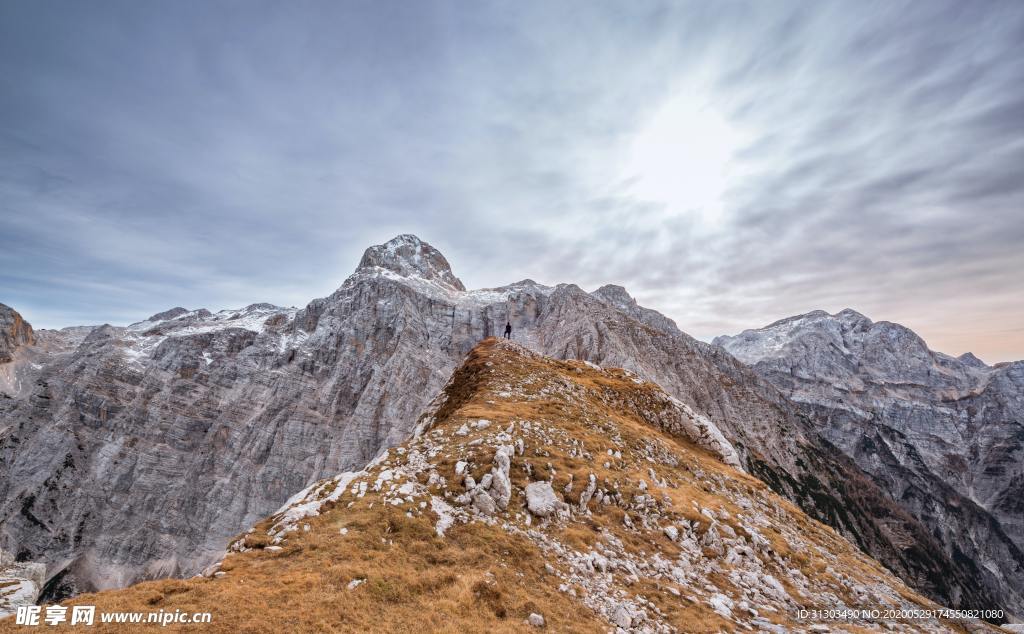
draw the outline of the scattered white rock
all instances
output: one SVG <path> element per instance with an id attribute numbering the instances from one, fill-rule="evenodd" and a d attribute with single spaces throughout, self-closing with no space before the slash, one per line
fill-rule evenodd
<path id="1" fill-rule="evenodd" d="M 612 623 L 625 630 L 629 630 L 633 626 L 636 615 L 633 606 L 628 602 L 622 602 L 615 610 L 611 618 Z"/>
<path id="2" fill-rule="evenodd" d="M 592 472 L 589 476 L 588 484 L 585 490 L 581 494 L 579 504 L 579 508 L 582 512 L 587 510 L 587 505 L 593 496 L 597 486 L 596 477 Z"/>
<path id="3" fill-rule="evenodd" d="M 534 515 L 538 517 L 547 517 L 553 514 L 558 510 L 560 503 L 556 493 L 552 488 L 550 482 L 544 481 L 530 483 L 526 487 L 525 492 L 527 500 L 527 508 Z"/>
<path id="4" fill-rule="evenodd" d="M 708 599 L 708 603 L 715 612 L 726 618 L 731 618 L 732 614 L 733 601 L 728 597 L 720 593 L 715 593 Z"/>
<path id="5" fill-rule="evenodd" d="M 473 493 L 472 500 L 472 506 L 484 515 L 492 515 L 498 510 L 494 500 L 485 490 L 478 490 Z"/>
<path id="6" fill-rule="evenodd" d="M 502 510 L 506 509 L 511 496 L 511 481 L 509 475 L 513 450 L 512 446 L 504 445 L 496 450 L 493 460 L 494 465 L 490 474 L 492 476 L 489 488 L 489 492 L 497 507 Z"/>
<path id="7" fill-rule="evenodd" d="M 359 579 L 354 579 L 350 581 L 347 585 L 347 590 L 353 590 L 363 583 L 367 580 L 364 578 L 357 578 Z"/>
<path id="8" fill-rule="evenodd" d="M 455 522 L 455 509 L 442 499 L 436 496 L 432 496 L 431 501 L 431 510 L 438 516 L 438 520 L 435 525 L 435 532 L 440 537 L 444 537 L 445 533 Z"/>

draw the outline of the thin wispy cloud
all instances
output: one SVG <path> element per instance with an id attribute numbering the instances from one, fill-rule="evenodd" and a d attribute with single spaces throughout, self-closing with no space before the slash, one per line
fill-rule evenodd
<path id="1" fill-rule="evenodd" d="M 265 301 L 296 306 L 329 293 L 351 272 L 363 248 L 402 232 L 415 232 L 443 250 L 469 286 L 492 286 L 527 277 L 549 282 L 620 283 L 696 336 L 708 338 L 810 310 L 853 307 L 877 319 L 900 321 L 920 331 L 933 347 L 956 354 L 971 349 L 988 361 L 1024 358 L 1024 249 L 1024 6 L 1017 2 L 821 3 L 400 3 L 266 2 L 165 3 L 43 2 L 0 4 L 0 298 L 41 326 L 133 321 L 173 305 L 223 307 Z"/>

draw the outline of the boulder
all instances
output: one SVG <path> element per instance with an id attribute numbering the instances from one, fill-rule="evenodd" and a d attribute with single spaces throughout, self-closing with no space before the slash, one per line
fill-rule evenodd
<path id="1" fill-rule="evenodd" d="M 535 516 L 540 517 L 547 517 L 553 515 L 559 508 L 562 503 L 548 481 L 542 481 L 528 484 L 525 490 L 528 510 Z"/>

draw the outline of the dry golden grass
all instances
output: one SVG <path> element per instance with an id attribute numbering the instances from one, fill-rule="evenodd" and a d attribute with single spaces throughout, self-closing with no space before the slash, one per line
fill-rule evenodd
<path id="1" fill-rule="evenodd" d="M 281 632 L 522 632 L 522 622 L 532 611 L 544 614 L 552 629 L 569 632 L 604 632 L 601 622 L 557 590 L 557 581 L 545 572 L 543 555 L 532 543 L 498 528 L 476 523 L 452 527 L 444 539 L 436 537 L 430 517 L 409 518 L 400 510 L 364 501 L 342 512 L 337 508 L 309 521 L 312 530 L 290 538 L 283 552 L 273 554 L 259 550 L 229 555 L 222 568 L 228 575 L 217 579 L 166 580 L 142 583 L 125 589 L 82 595 L 64 605 L 96 605 L 98 611 L 153 611 L 212 612 L 213 624 L 171 625 L 159 630 L 260 633 Z M 98 624 L 89 631 L 125 632 L 134 626 Z M 0 631 L 24 630 L 9 621 L 0 622 Z M 367 581 L 353 591 L 346 587 L 354 578 Z M 342 524 L 350 529 L 346 536 L 338 534 Z M 135 626 L 138 631 L 156 626 Z"/>

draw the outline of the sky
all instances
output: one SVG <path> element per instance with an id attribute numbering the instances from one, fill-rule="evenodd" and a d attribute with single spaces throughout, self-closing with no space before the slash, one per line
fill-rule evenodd
<path id="1" fill-rule="evenodd" d="M 989 363 L 1024 358 L 1024 1 L 788 2 L 479 2 L 239 1 L 181 2 L 8 0 L 0 3 L 0 301 L 15 307 L 36 327 L 133 322 L 170 307 L 222 309 L 260 302 L 301 306 L 336 289 L 355 267 L 364 248 L 412 232 L 440 249 L 469 288 L 498 286 L 528 277 L 545 283 L 622 284 L 643 304 L 673 317 L 684 331 L 705 340 L 813 310 L 853 308 L 874 319 L 901 322 L 921 334 L 932 348 L 956 355 L 970 350 Z"/>

